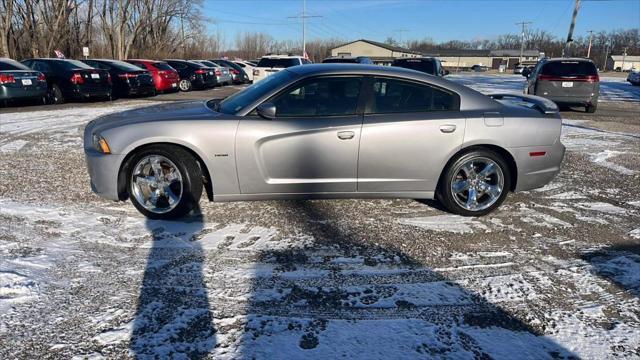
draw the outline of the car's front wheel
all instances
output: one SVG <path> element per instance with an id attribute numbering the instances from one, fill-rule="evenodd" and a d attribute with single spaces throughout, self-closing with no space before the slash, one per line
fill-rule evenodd
<path id="1" fill-rule="evenodd" d="M 510 179 L 510 169 L 502 157 L 494 151 L 480 149 L 468 152 L 459 156 L 446 168 L 439 185 L 436 195 L 445 208 L 454 213 L 465 216 L 480 216 L 485 215 L 497 208 L 505 199 L 511 186 Z"/>
<path id="2" fill-rule="evenodd" d="M 202 175 L 199 165 L 192 155 L 182 148 L 170 145 L 159 145 L 145 148 L 134 155 L 131 160 L 127 176 L 129 196 L 134 206 L 144 215 L 153 219 L 174 219 L 184 216 L 196 208 L 202 193 L 203 186 Z"/>

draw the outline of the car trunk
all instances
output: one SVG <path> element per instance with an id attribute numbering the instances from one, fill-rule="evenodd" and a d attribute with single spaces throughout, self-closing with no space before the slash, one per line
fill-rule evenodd
<path id="1" fill-rule="evenodd" d="M 7 71 L 0 71 L 0 83 L 6 87 L 11 88 L 25 88 L 23 89 L 35 88 L 39 83 L 38 76 L 39 78 L 40 73 L 36 71 L 20 70 L 11 70 Z"/>
<path id="2" fill-rule="evenodd" d="M 74 69 L 72 73 L 71 81 L 77 85 L 83 90 L 93 91 L 94 90 L 101 90 L 103 89 L 111 84 L 109 73 L 105 70 L 93 69 Z"/>

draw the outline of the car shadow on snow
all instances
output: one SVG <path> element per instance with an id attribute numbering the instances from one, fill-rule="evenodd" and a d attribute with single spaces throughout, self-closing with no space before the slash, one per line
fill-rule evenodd
<path id="1" fill-rule="evenodd" d="M 593 268 L 595 274 L 611 282 L 624 291 L 626 291 L 635 296 L 640 297 L 640 243 L 632 244 L 615 245 L 588 252 L 582 255 L 582 259 L 588 262 Z"/>
<path id="2" fill-rule="evenodd" d="M 556 358 L 571 359 L 577 356 L 516 317 L 425 264 L 403 253 L 400 244 L 392 247 L 377 245 L 374 239 L 366 239 L 350 228 L 349 221 L 326 202 L 318 201 L 281 202 L 290 228 L 296 228 L 298 233 L 314 237 L 313 247 L 293 250 L 262 250 L 258 257 L 261 268 L 274 268 L 274 276 L 255 276 L 251 287 L 253 295 L 246 309 L 247 314 L 242 341 L 242 359 L 336 358 L 481 358 Z"/>
<path id="3" fill-rule="evenodd" d="M 203 217 L 199 210 L 179 221 L 146 220 L 146 226 L 153 238 L 140 290 L 130 343 L 130 352 L 137 358 L 204 358 L 215 346 L 215 328 L 203 272 L 204 252 L 198 241 L 189 241 L 203 230 Z"/>

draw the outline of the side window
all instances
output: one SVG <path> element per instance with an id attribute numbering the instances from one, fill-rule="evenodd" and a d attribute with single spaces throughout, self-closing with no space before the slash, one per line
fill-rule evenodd
<path id="1" fill-rule="evenodd" d="M 37 61 L 34 61 L 31 67 L 35 70 L 45 73 L 50 73 L 51 71 L 51 69 L 49 65 L 45 63 Z"/>
<path id="2" fill-rule="evenodd" d="M 301 85 L 278 96 L 272 101 L 275 104 L 278 117 L 302 117 L 351 115 L 356 113 L 362 80 L 360 77 L 325 77 L 306 81 Z"/>
<path id="3" fill-rule="evenodd" d="M 395 113 L 418 112 L 458 110 L 459 101 L 457 95 L 432 86 L 394 79 L 389 79 L 375 78 L 373 82 L 373 98 L 370 113 L 378 114 Z"/>
<path id="4" fill-rule="evenodd" d="M 304 58 L 300 59 L 302 64 L 308 64 L 312 63 L 307 59 Z"/>

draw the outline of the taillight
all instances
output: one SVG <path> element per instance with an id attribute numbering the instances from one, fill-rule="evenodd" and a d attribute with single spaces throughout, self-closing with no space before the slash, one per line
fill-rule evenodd
<path id="1" fill-rule="evenodd" d="M 0 74 L 0 84 L 4 84 L 15 83 L 15 78 L 13 75 L 7 74 Z"/>
<path id="2" fill-rule="evenodd" d="M 37 77 L 38 81 L 45 82 L 46 80 L 46 78 L 44 74 L 43 73 L 39 73 L 38 78 Z"/>
<path id="3" fill-rule="evenodd" d="M 537 77 L 538 80 L 555 81 L 579 82 L 599 82 L 599 75 L 574 76 L 569 76 L 563 77 L 561 76 L 547 75 L 542 74 Z"/>
<path id="4" fill-rule="evenodd" d="M 70 80 L 72 84 L 83 84 L 84 82 L 84 80 L 81 74 L 79 73 L 74 73 L 71 78 Z"/>
<path id="5" fill-rule="evenodd" d="M 258 76 L 260 75 L 260 71 L 258 69 L 254 69 L 256 70 L 253 70 L 253 74 L 254 76 Z"/>
<path id="6" fill-rule="evenodd" d="M 198 69 L 193 73 L 198 74 L 205 74 L 206 72 L 206 70 L 202 69 Z"/>
<path id="7" fill-rule="evenodd" d="M 215 75 L 218 76 L 222 75 L 222 72 L 218 69 L 215 70 Z"/>
<path id="8" fill-rule="evenodd" d="M 231 72 L 236 75 L 240 74 L 238 73 L 240 72 L 236 69 L 231 69 Z"/>
<path id="9" fill-rule="evenodd" d="M 128 79 L 137 77 L 137 74 L 127 73 L 123 73 L 125 74 L 120 74 L 117 76 L 124 79 Z"/>
<path id="10" fill-rule="evenodd" d="M 109 84 L 112 84 L 112 78 L 110 74 L 108 72 L 107 76 L 107 80 Z"/>

